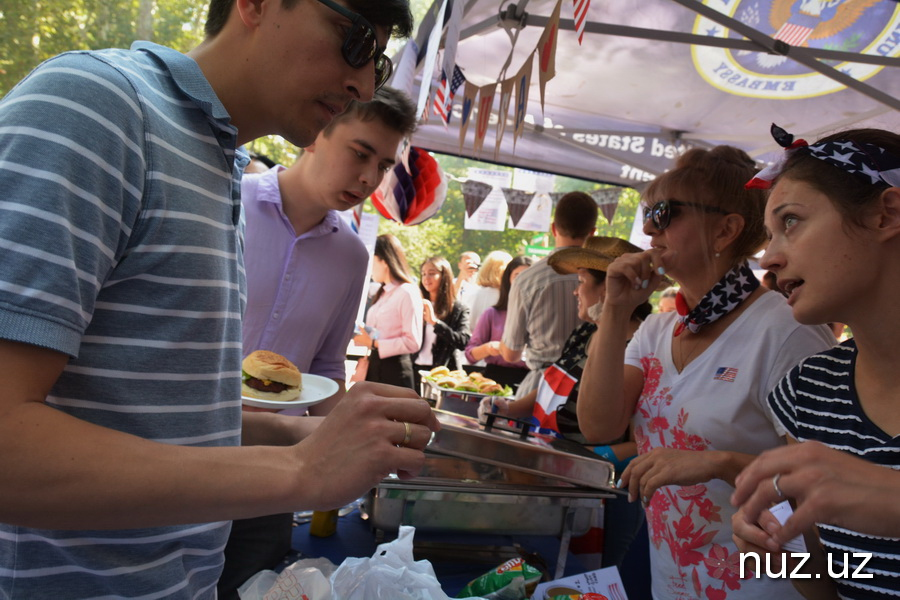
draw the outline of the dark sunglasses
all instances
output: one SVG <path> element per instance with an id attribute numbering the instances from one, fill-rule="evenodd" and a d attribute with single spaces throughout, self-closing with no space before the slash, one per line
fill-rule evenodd
<path id="1" fill-rule="evenodd" d="M 351 21 L 351 26 L 345 36 L 342 48 L 342 56 L 350 66 L 357 69 L 362 68 L 374 59 L 375 67 L 375 90 L 381 88 L 388 80 L 392 72 L 392 62 L 384 53 L 385 47 L 378 47 L 375 29 L 371 23 L 364 17 L 331 0 L 318 0 L 323 4 Z"/>
<path id="2" fill-rule="evenodd" d="M 669 227 L 672 217 L 676 216 L 678 208 L 685 207 L 689 207 L 701 210 L 708 213 L 727 214 L 729 213 L 721 208 L 693 202 L 686 202 L 675 200 L 663 200 L 656 203 L 651 207 L 644 207 L 643 218 L 644 223 L 650 220 L 657 231 L 662 231 Z"/>

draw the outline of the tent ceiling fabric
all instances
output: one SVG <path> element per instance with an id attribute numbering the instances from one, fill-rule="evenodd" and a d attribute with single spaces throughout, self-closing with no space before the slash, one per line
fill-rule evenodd
<path id="1" fill-rule="evenodd" d="M 847 127 L 878 127 L 900 132 L 900 4 L 893 0 L 592 0 L 588 11 L 583 44 L 579 46 L 573 20 L 573 0 L 562 0 L 555 77 L 547 83 L 542 114 L 536 64 L 530 84 L 525 133 L 514 143 L 513 128 L 508 125 L 496 152 L 496 118 L 500 93 L 496 94 L 491 123 L 480 153 L 473 152 L 474 127 L 471 123 L 460 151 L 459 128 L 463 87 L 456 92 L 449 128 L 432 114 L 413 136 L 415 145 L 433 151 L 635 187 L 670 168 L 677 151 L 689 146 L 707 147 L 725 142 L 740 147 L 759 160 L 771 160 L 778 150 L 768 133 L 772 122 L 807 140 Z M 513 77 L 533 52 L 556 4 L 555 0 L 521 0 L 517 5 L 493 0 L 455 0 L 463 3 L 464 11 L 456 62 L 469 82 L 481 86 Z M 415 41 L 423 48 L 431 28 L 425 20 Z M 421 49 L 416 82 L 420 86 L 425 49 Z"/>

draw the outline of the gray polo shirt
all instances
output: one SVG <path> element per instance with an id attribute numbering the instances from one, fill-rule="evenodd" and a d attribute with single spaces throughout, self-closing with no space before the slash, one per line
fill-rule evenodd
<path id="1" fill-rule="evenodd" d="M 240 444 L 241 315 L 245 294 L 237 227 L 240 208 L 236 169 L 236 129 L 194 60 L 154 44 L 138 43 L 129 50 L 67 53 L 44 63 L 0 101 L 0 243 L 3 258 L 0 273 L 0 337 L 57 350 L 72 357 L 46 403 L 79 419 L 163 443 L 204 446 Z M 216 523 L 119 531 L 47 531 L 0 524 L 0 597 L 31 599 L 53 597 L 213 598 L 230 523 Z"/>

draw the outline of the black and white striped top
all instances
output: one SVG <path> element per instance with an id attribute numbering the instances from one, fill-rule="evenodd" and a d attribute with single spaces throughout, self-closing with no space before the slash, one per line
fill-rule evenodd
<path id="1" fill-rule="evenodd" d="M 814 440 L 893 470 L 900 470 L 900 436 L 893 438 L 884 432 L 866 416 L 859 403 L 854 382 L 856 347 L 852 339 L 825 352 L 806 359 L 788 373 L 769 395 L 768 401 L 776 417 L 788 434 L 799 441 Z M 850 599 L 875 599 L 900 597 L 900 539 L 866 535 L 820 522 L 818 529 L 826 553 L 830 554 L 833 573 L 843 574 L 846 566 L 849 575 L 854 573 L 861 560 L 852 553 L 872 553 L 872 557 L 860 573 L 872 573 L 875 578 L 867 579 L 840 577 L 835 579 L 842 597 Z"/>

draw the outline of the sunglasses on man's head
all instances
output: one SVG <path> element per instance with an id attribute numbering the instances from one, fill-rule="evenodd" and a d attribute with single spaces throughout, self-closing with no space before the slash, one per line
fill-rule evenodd
<path id="1" fill-rule="evenodd" d="M 658 231 L 662 231 L 669 227 L 672 217 L 676 215 L 679 208 L 688 207 L 703 210 L 704 212 L 720 214 L 728 214 L 728 212 L 721 208 L 698 203 L 673 200 L 663 200 L 656 203 L 651 207 L 644 207 L 643 212 L 643 222 L 652 221 L 654 228 Z"/>
<path id="2" fill-rule="evenodd" d="M 342 56 L 351 67 L 359 69 L 368 64 L 372 59 L 375 63 L 375 90 L 381 88 L 388 80 L 392 72 L 392 62 L 384 53 L 385 48 L 378 46 L 375 29 L 371 23 L 364 17 L 331 0 L 318 0 L 323 4 L 340 14 L 351 21 L 351 26 L 346 35 L 342 47 Z"/>

